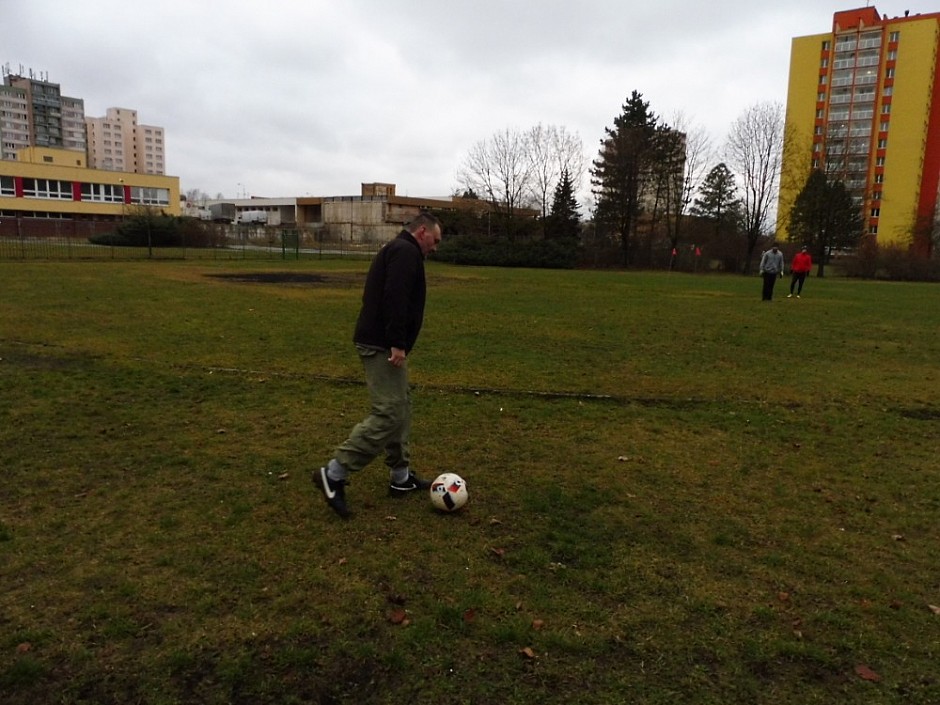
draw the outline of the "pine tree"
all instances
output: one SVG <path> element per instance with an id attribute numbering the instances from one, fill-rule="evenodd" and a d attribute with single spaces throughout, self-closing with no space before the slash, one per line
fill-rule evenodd
<path id="1" fill-rule="evenodd" d="M 704 180 L 699 190 L 699 194 L 690 210 L 691 214 L 708 220 L 713 223 L 715 236 L 719 238 L 735 234 L 741 222 L 741 202 L 737 195 L 737 188 L 733 174 L 724 163 L 720 163 L 710 171 Z"/>
<path id="2" fill-rule="evenodd" d="M 830 181 L 822 171 L 816 169 L 811 172 L 803 188 L 797 197 L 791 210 L 788 230 L 790 240 L 808 245 L 819 267 L 817 276 L 823 277 L 825 264 L 834 248 L 855 246 L 863 235 L 864 219 L 858 206 L 852 199 L 843 182 L 839 180 Z"/>
<path id="3" fill-rule="evenodd" d="M 592 184 L 597 203 L 594 218 L 599 232 L 620 237 L 623 263 L 628 266 L 633 260 L 637 222 L 642 210 L 642 196 L 648 184 L 650 169 L 655 159 L 657 143 L 656 136 L 658 119 L 640 93 L 634 91 L 622 109 L 622 113 L 614 119 L 614 128 L 605 128 L 606 135 L 592 170 Z"/>
<path id="4" fill-rule="evenodd" d="M 555 189 L 551 209 L 546 221 L 545 234 L 546 238 L 579 238 L 581 217 L 577 200 L 574 194 L 574 187 L 569 172 L 565 168 Z"/>

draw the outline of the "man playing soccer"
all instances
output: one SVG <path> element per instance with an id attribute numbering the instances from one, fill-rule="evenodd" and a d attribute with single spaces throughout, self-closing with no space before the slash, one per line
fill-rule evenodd
<path id="1" fill-rule="evenodd" d="M 373 260 L 367 276 L 353 341 L 364 368 L 371 406 L 370 414 L 354 427 L 349 436 L 337 449 L 333 458 L 324 466 L 313 472 L 313 480 L 328 504 L 343 519 L 351 514 L 344 495 L 349 475 L 362 469 L 383 452 L 390 472 L 390 495 L 404 496 L 416 490 L 429 489 L 430 482 L 417 477 L 410 469 L 409 438 L 411 414 L 407 361 L 422 326 L 426 295 L 424 258 L 436 249 L 441 239 L 441 224 L 434 216 L 422 212 L 398 236 L 382 247 Z"/>

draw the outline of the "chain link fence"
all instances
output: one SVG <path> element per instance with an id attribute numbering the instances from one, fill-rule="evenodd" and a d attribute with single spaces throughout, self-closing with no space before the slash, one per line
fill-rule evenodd
<path id="1" fill-rule="evenodd" d="M 0 215 L 0 260 L 207 259 L 293 259 L 334 257 L 372 257 L 381 246 L 382 242 L 356 242 L 331 234 L 327 228 L 206 223 L 196 242 L 187 243 L 184 233 L 181 245 L 173 247 L 97 244 L 94 239 L 114 232 L 120 220 L 79 220 Z"/>

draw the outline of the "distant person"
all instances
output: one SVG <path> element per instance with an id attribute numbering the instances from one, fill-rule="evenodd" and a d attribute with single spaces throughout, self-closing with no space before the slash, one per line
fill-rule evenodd
<path id="1" fill-rule="evenodd" d="M 409 436 L 411 421 L 411 405 L 408 376 L 408 357 L 415 344 L 422 326 L 426 295 L 424 260 L 440 244 L 442 231 L 440 221 L 430 214 L 421 213 L 375 255 L 367 275 L 353 340 L 364 369 L 371 406 L 370 414 L 354 427 L 349 436 L 337 449 L 333 458 L 324 466 L 313 472 L 313 482 L 323 494 L 328 506 L 342 518 L 348 518 L 350 512 L 344 495 L 349 475 L 362 469 L 383 452 L 390 475 L 389 493 L 393 496 L 402 496 L 429 488 L 430 482 L 417 477 L 410 467 Z"/>
<path id="2" fill-rule="evenodd" d="M 787 298 L 791 298 L 794 294 L 794 289 L 796 286 L 796 298 L 800 297 L 805 280 L 812 268 L 812 259 L 808 251 L 808 246 L 803 246 L 799 252 L 795 254 L 791 264 L 791 273 L 792 277 L 790 287 L 790 292 Z"/>
<path id="3" fill-rule="evenodd" d="M 759 270 L 763 280 L 762 301 L 772 301 L 773 291 L 777 278 L 783 278 L 784 261 L 783 254 L 775 243 L 770 250 L 764 252 L 761 258 Z"/>

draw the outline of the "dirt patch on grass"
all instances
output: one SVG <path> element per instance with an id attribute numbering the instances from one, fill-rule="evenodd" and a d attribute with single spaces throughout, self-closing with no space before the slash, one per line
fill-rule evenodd
<path id="1" fill-rule="evenodd" d="M 902 408 L 900 411 L 900 415 L 909 419 L 924 421 L 940 421 L 940 409 L 926 407 L 922 408 Z"/>
<path id="2" fill-rule="evenodd" d="M 209 274 L 210 277 L 238 283 L 273 284 L 296 286 L 319 286 L 342 287 L 361 286 L 364 274 L 330 274 L 287 272 L 240 272 L 238 273 Z"/>

